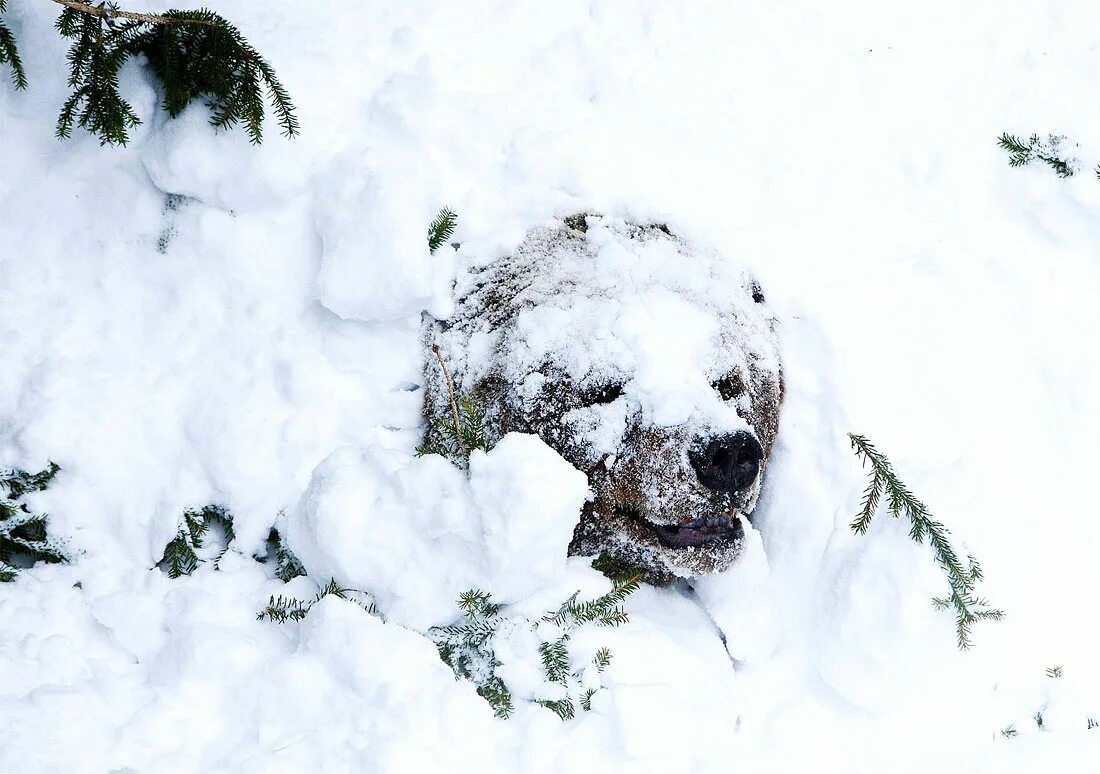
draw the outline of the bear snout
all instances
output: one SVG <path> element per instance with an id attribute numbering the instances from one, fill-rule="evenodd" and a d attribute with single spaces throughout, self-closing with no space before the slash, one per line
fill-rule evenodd
<path id="1" fill-rule="evenodd" d="M 743 504 L 756 482 L 764 455 L 764 451 L 759 441 L 753 433 L 741 430 L 727 435 L 698 439 L 689 453 L 689 460 L 700 482 L 708 489 L 729 494 L 739 506 Z"/>

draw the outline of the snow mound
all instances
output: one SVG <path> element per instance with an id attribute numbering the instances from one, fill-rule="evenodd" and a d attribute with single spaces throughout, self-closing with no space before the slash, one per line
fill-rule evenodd
<path id="1" fill-rule="evenodd" d="M 586 478 L 536 437 L 512 433 L 488 452 L 473 452 L 469 476 L 438 455 L 410 459 L 407 455 L 373 448 L 344 448 L 333 453 L 318 466 L 300 502 L 286 517 L 286 541 L 313 578 L 337 578 L 338 582 L 370 593 L 387 619 L 421 630 L 454 619 L 457 594 L 471 588 L 490 589 L 499 602 L 515 602 L 556 583 L 565 569 L 564 557 L 587 492 Z"/>

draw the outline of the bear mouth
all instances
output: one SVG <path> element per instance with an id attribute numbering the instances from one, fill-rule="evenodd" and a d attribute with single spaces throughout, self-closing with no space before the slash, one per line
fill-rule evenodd
<path id="1" fill-rule="evenodd" d="M 662 547 L 675 550 L 690 549 L 722 542 L 734 542 L 743 538 L 743 529 L 737 508 L 720 513 L 716 516 L 687 519 L 678 524 L 658 524 L 646 519 L 641 511 L 635 507 L 619 505 L 616 509 L 617 514 L 630 520 L 643 527 L 654 536 Z"/>
<path id="2" fill-rule="evenodd" d="M 712 517 L 699 518 L 688 522 L 676 525 L 665 525 L 649 524 L 663 547 L 673 549 L 682 549 L 693 548 L 721 541 L 734 541 L 741 537 L 743 528 L 735 510 Z"/>

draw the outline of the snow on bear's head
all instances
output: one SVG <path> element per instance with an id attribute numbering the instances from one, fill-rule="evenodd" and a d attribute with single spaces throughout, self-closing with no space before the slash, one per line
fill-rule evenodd
<path id="1" fill-rule="evenodd" d="M 448 391 L 429 346 L 439 344 L 459 393 L 486 411 L 485 430 L 490 445 L 509 431 L 535 433 L 587 476 L 593 495 L 582 511 L 569 552 L 576 555 L 605 555 L 642 568 L 652 582 L 721 571 L 737 560 L 744 534 L 740 517 L 753 511 L 776 434 L 783 387 L 774 320 L 755 281 L 723 256 L 678 237 L 661 224 L 639 225 L 607 217 L 578 215 L 532 231 L 511 255 L 481 263 L 473 261 L 458 272 L 455 313 L 443 322 L 426 318 L 425 413 L 430 418 L 450 417 Z"/>

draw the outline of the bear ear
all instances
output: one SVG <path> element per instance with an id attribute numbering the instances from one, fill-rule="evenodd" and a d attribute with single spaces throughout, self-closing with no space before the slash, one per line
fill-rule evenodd
<path id="1" fill-rule="evenodd" d="M 583 211 L 566 216 L 562 220 L 565 226 L 570 229 L 579 233 L 583 234 L 587 232 L 588 228 L 587 218 L 591 217 L 596 218 L 602 217 L 600 213 Z"/>
<path id="2" fill-rule="evenodd" d="M 766 300 L 761 287 L 757 281 L 753 280 L 750 287 L 752 298 L 755 303 L 764 303 Z"/>
<path id="3" fill-rule="evenodd" d="M 718 392 L 723 401 L 730 401 L 742 395 L 745 391 L 745 387 L 743 379 L 739 371 L 735 370 L 713 382 L 711 386 Z"/>
<path id="4" fill-rule="evenodd" d="M 622 396 L 623 392 L 623 385 L 620 383 L 611 383 L 590 388 L 584 391 L 580 397 L 579 405 L 583 407 L 598 405 L 610 404 Z"/>

